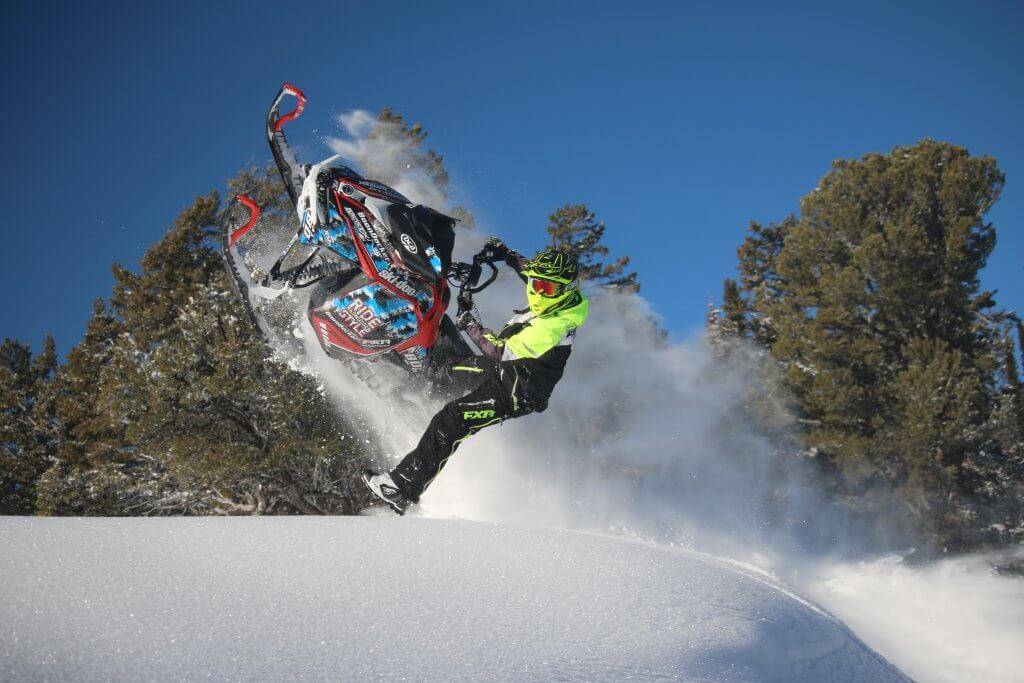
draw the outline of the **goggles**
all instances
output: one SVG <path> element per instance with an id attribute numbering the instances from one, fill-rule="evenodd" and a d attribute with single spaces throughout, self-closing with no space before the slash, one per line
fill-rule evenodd
<path id="1" fill-rule="evenodd" d="M 550 298 L 559 296 L 566 291 L 567 285 L 554 281 L 530 276 L 528 279 L 527 285 L 531 291 L 543 297 Z"/>

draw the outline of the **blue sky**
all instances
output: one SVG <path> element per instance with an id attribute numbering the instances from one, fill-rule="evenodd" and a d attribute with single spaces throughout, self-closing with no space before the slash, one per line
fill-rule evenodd
<path id="1" fill-rule="evenodd" d="M 2 42 L 7 128 L 2 189 L 5 214 L 0 334 L 38 343 L 46 331 L 55 333 L 62 353 L 81 337 L 93 298 L 110 294 L 112 261 L 133 265 L 195 195 L 219 187 L 243 165 L 269 158 L 261 128 L 265 108 L 282 81 L 302 86 L 312 102 L 290 135 L 309 158 L 329 154 L 322 137 L 339 134 L 335 116 L 350 109 L 391 107 L 428 127 L 430 144 L 445 156 L 459 195 L 485 222 L 523 252 L 542 245 L 547 215 L 564 202 L 586 202 L 607 224 L 613 255 L 631 255 L 647 296 L 672 332 L 682 335 L 701 325 L 708 296 L 719 297 L 722 279 L 735 273 L 735 252 L 749 220 L 781 220 L 829 168 L 830 161 L 935 137 L 996 157 L 1008 178 L 1003 196 L 992 215 L 1000 240 L 982 280 L 1004 306 L 1024 311 L 1024 132 L 1024 42 L 1019 37 L 1024 5 L 1017 3 L 486 3 L 117 3 L 15 3 L 8 7 Z"/>

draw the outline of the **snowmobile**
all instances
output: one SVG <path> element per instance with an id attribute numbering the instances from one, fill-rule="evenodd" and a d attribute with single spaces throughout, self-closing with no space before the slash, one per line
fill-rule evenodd
<path id="1" fill-rule="evenodd" d="M 325 354 L 344 363 L 375 391 L 381 383 L 371 364 L 382 362 L 405 371 L 405 376 L 421 379 L 432 390 L 444 375 L 435 371 L 447 360 L 472 353 L 446 312 L 455 287 L 459 312 L 473 309 L 472 295 L 489 286 L 497 277 L 493 250 L 486 247 L 468 263 L 452 263 L 456 220 L 429 207 L 416 204 L 388 185 L 365 177 L 332 157 L 316 165 L 300 165 L 285 136 L 284 126 L 301 115 L 307 99 L 299 89 L 286 82 L 274 98 L 266 118 L 266 135 L 278 170 L 295 210 L 294 216 L 271 215 L 245 194 L 235 196 L 222 221 L 222 251 L 229 278 L 256 331 L 268 342 L 281 332 L 281 314 L 274 306 L 279 300 L 299 300 Z M 282 116 L 280 106 L 287 96 L 295 97 L 296 107 Z M 484 265 L 491 269 L 488 279 L 480 283 Z"/>

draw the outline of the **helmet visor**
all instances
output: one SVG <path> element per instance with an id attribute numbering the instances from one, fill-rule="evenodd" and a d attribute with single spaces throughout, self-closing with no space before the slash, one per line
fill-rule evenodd
<path id="1" fill-rule="evenodd" d="M 531 291 L 543 297 L 550 298 L 556 297 L 562 294 L 565 289 L 565 285 L 554 281 L 536 277 L 528 277 L 528 286 Z"/>

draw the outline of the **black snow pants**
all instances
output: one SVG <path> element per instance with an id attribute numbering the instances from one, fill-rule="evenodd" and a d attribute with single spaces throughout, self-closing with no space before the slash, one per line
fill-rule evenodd
<path id="1" fill-rule="evenodd" d="M 499 423 L 506 419 L 522 416 L 534 411 L 530 401 L 524 400 L 517 368 L 479 356 L 475 356 L 453 364 L 452 373 L 455 383 L 470 390 L 464 396 L 448 403 L 434 416 L 415 449 L 409 453 L 391 473 L 392 478 L 406 497 L 415 502 L 430 483 L 438 474 L 463 441 L 482 429 Z"/>

